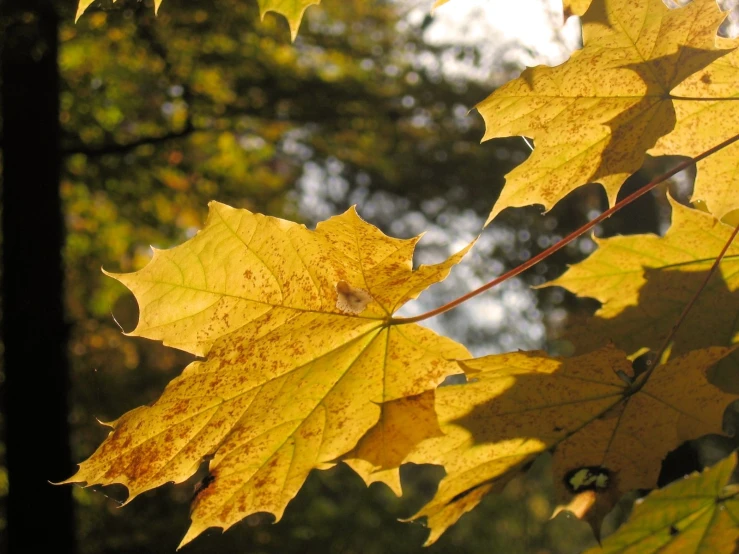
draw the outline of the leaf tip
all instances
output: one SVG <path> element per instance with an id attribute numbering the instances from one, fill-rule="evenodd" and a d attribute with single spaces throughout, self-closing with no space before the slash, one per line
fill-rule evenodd
<path id="1" fill-rule="evenodd" d="M 56 486 L 81 483 L 83 481 L 74 478 L 79 474 L 79 470 L 76 472 L 70 477 L 64 480 L 57 482 L 52 481 L 48 480 L 46 481 L 50 484 Z"/>
<path id="2" fill-rule="evenodd" d="M 485 228 L 494 220 L 505 207 L 500 207 L 500 203 L 496 202 L 493 207 L 490 213 L 483 226 Z"/>
<path id="3" fill-rule="evenodd" d="M 178 551 L 191 542 L 206 529 L 201 524 L 197 524 L 193 521 L 187 531 L 183 538 L 175 550 Z"/>

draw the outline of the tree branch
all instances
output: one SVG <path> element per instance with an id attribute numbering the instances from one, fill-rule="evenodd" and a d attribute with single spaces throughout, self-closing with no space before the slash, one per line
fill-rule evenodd
<path id="1" fill-rule="evenodd" d="M 128 143 L 118 144 L 111 144 L 95 147 L 79 146 L 68 148 L 62 148 L 62 153 L 64 157 L 76 154 L 83 154 L 89 157 L 97 157 L 110 154 L 124 154 L 133 150 L 141 146 L 160 144 L 172 140 L 185 137 L 195 132 L 206 130 L 204 129 L 198 129 L 193 126 L 186 126 L 184 129 L 159 136 L 153 137 L 144 137 Z"/>

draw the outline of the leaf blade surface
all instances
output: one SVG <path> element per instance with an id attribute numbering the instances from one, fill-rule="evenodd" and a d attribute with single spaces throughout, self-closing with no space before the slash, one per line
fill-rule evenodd
<path id="1" fill-rule="evenodd" d="M 662 489 L 654 491 L 635 507 L 628 521 L 603 541 L 602 548 L 589 549 L 586 554 L 644 553 L 648 554 L 657 552 L 695 554 L 719 553 L 730 554 L 735 551 L 739 537 L 739 503 L 736 488 L 727 485 L 736 465 L 736 454 L 734 453 L 714 466 L 673 483 Z"/>
<path id="2" fill-rule="evenodd" d="M 713 0 L 698 0 L 683 8 L 669 10 L 661 0 L 642 0 L 626 3 L 615 0 L 595 0 L 583 16 L 584 47 L 573 54 L 567 62 L 556 67 L 539 66 L 525 70 L 522 76 L 501 87 L 476 107 L 487 124 L 483 140 L 516 135 L 533 138 L 536 146 L 531 156 L 506 176 L 506 184 L 489 217 L 488 222 L 507 207 L 541 204 L 547 210 L 575 188 L 591 182 L 599 182 L 605 189 L 612 205 L 623 181 L 640 167 L 646 152 L 662 136 L 670 132 L 675 124 L 675 110 L 669 95 L 671 90 L 689 76 L 729 52 L 715 47 L 715 32 L 724 17 Z"/>
<path id="3" fill-rule="evenodd" d="M 319 224 L 313 232 L 301 225 L 213 203 L 205 228 L 186 243 L 167 251 L 157 251 L 150 264 L 137 273 L 114 276 L 132 290 L 140 305 L 141 319 L 133 334 L 158 340 L 206 357 L 189 365 L 153 405 L 132 410 L 113 423 L 111 434 L 68 482 L 123 484 L 129 489 L 129 501 L 142 492 L 170 481 L 182 482 L 195 472 L 203 459 L 208 459 L 212 481 L 194 500 L 191 528 L 183 540 L 184 545 L 208 527 L 227 528 L 251 513 L 268 510 L 278 518 L 312 469 L 332 467 L 380 419 L 383 404 L 432 391 L 446 376 L 460 371 L 455 359 L 469 356 L 464 347 L 418 325 L 390 325 L 393 310 L 446 276 L 470 246 L 439 264 L 412 269 L 412 251 L 418 239 L 394 240 L 360 219 L 353 209 Z M 424 423 L 432 429 L 439 427 L 434 420 Z"/>
<path id="4" fill-rule="evenodd" d="M 434 463 L 444 466 L 447 472 L 434 498 L 413 517 L 426 517 L 431 531 L 429 542 L 435 541 L 447 527 L 479 503 L 484 494 L 500 489 L 540 453 L 554 449 L 553 470 L 559 500 L 565 504 L 582 495 L 592 496 L 587 517 L 595 527 L 622 494 L 630 490 L 655 487 L 663 456 L 682 442 L 706 433 L 720 433 L 724 408 L 738 397 L 720 391 L 706 380 L 707 369 L 730 352 L 719 348 L 691 352 L 656 369 L 640 390 L 634 392 L 625 378 L 633 378 L 631 366 L 624 353 L 611 346 L 574 358 L 550 358 L 540 351 L 489 356 L 463 362 L 467 374 L 475 379 L 468 384 L 443 387 L 437 390 L 437 411 L 444 436 L 428 439 L 418 445 L 407 461 L 418 463 Z"/>

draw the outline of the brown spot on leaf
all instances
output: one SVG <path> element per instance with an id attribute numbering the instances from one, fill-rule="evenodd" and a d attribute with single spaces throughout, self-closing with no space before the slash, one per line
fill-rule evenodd
<path id="1" fill-rule="evenodd" d="M 372 296 L 365 290 L 353 287 L 345 281 L 341 280 L 336 285 L 337 299 L 336 306 L 341 312 L 357 315 L 361 313 L 372 300 Z"/>

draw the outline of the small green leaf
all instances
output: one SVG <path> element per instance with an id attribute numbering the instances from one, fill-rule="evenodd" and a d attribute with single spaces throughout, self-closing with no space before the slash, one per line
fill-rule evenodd
<path id="1" fill-rule="evenodd" d="M 655 552 L 681 554 L 716 554 L 736 552 L 739 535 L 739 491 L 727 484 L 736 465 L 737 457 L 735 453 L 701 474 L 696 473 L 663 489 L 654 491 L 640 504 L 636 506 L 629 520 L 599 547 L 589 550 L 585 554 L 599 554 L 632 553 L 647 554 Z"/>

